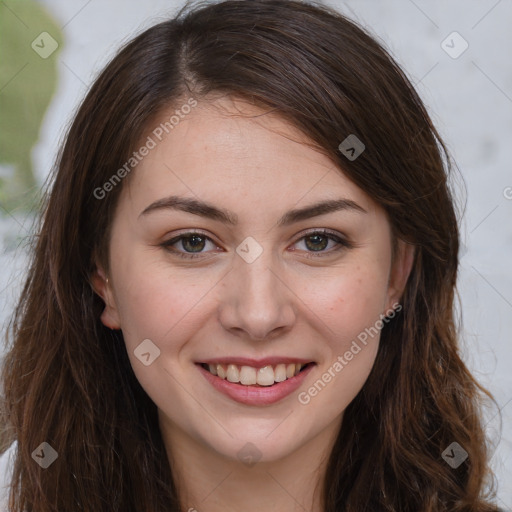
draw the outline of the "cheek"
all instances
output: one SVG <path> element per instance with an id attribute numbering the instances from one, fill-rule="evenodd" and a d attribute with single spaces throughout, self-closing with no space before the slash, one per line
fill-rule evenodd
<path id="1" fill-rule="evenodd" d="M 360 264 L 343 270 L 316 284 L 314 288 L 310 288 L 310 295 L 314 300 L 310 301 L 314 312 L 330 331 L 332 344 L 341 345 L 337 348 L 342 348 L 367 328 L 373 326 L 384 312 L 382 308 L 385 302 L 387 287 L 387 274 L 384 268 L 377 264 L 369 265 Z"/>
<path id="2" fill-rule="evenodd" d="M 203 280 L 201 284 L 193 283 L 186 279 L 171 278 L 168 270 L 164 271 L 161 267 L 148 265 L 139 267 L 135 264 L 130 266 L 130 271 L 123 276 L 119 273 L 119 283 L 124 282 L 128 286 L 120 286 L 117 292 L 119 298 L 118 305 L 124 341 L 131 365 L 140 384 L 154 401 L 165 404 L 169 393 L 174 394 L 179 392 L 180 387 L 170 374 L 179 371 L 180 359 L 186 357 L 184 350 L 187 341 L 198 328 L 201 320 L 198 315 L 203 311 L 201 298 L 208 292 L 208 283 Z M 148 366 L 145 365 L 142 354 L 150 353 Z"/>
<path id="3" fill-rule="evenodd" d="M 127 349 L 132 350 L 145 339 L 150 339 L 156 344 L 167 351 L 175 351 L 179 349 L 178 344 L 169 344 L 169 340 L 179 340 L 187 329 L 193 328 L 194 315 L 201 303 L 200 299 L 205 295 L 212 286 L 204 276 L 200 279 L 190 274 L 186 277 L 176 274 L 172 275 L 167 266 L 144 254 L 135 255 L 119 260 L 116 275 L 116 302 Z"/>
<path id="4" fill-rule="evenodd" d="M 361 266 L 340 273 L 325 282 L 321 293 L 317 290 L 311 303 L 319 320 L 319 326 L 325 334 L 325 344 L 318 370 L 310 386 L 304 389 L 298 397 L 301 404 L 307 406 L 313 403 L 317 414 L 317 420 L 321 423 L 330 422 L 346 408 L 363 387 L 374 364 L 378 350 L 380 335 L 379 321 L 387 289 L 387 274 L 378 266 Z"/>
<path id="5" fill-rule="evenodd" d="M 168 279 L 164 276 L 160 279 L 154 273 L 151 279 L 144 280 L 134 289 L 124 291 L 120 303 L 120 314 L 123 333 L 128 347 L 138 343 L 143 339 L 149 338 L 159 345 L 166 344 L 165 349 L 173 351 L 179 349 L 178 344 L 169 346 L 169 340 L 180 339 L 188 329 L 193 329 L 195 312 L 200 308 L 200 299 L 208 290 L 207 283 L 203 286 L 187 285 L 180 281 Z"/>

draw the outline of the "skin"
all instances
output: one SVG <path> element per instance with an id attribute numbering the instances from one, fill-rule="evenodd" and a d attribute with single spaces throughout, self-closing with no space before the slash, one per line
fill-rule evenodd
<path id="1" fill-rule="evenodd" d="M 132 367 L 140 383 L 158 407 L 161 432 L 180 493 L 183 510 L 211 511 L 322 510 L 321 488 L 327 460 L 343 418 L 343 411 L 361 389 L 374 363 L 380 337 L 376 336 L 306 405 L 300 404 L 296 395 L 312 386 L 348 349 L 359 333 L 370 327 L 400 301 L 413 260 L 413 248 L 399 241 L 397 256 L 392 265 L 390 224 L 384 211 L 323 155 L 306 144 L 303 134 L 282 119 L 239 100 L 221 97 L 201 102 L 142 161 L 123 186 L 112 227 L 109 270 L 98 266 L 93 285 L 106 304 L 101 321 L 110 328 L 122 330 Z M 216 391 L 202 376 L 194 363 L 207 359 L 234 356 L 258 358 L 277 355 L 303 358 L 317 363 L 300 389 L 275 404 L 260 407 L 241 404 Z M 150 204 L 171 195 L 197 199 L 234 213 L 239 222 L 234 226 L 187 212 L 164 208 L 140 215 Z M 367 212 L 341 210 L 302 220 L 288 226 L 276 225 L 283 213 L 328 199 L 351 199 Z M 160 244 L 192 230 L 200 230 L 213 241 L 204 240 L 197 259 L 183 259 Z M 133 352 L 144 339 L 150 339 L 162 351 L 150 366 L 143 365 Z M 235 250 L 247 236 L 253 237 L 264 250 L 256 260 L 248 264 Z M 311 240 L 311 232 L 324 227 L 349 240 L 353 247 L 347 249 L 324 236 Z M 245 465 L 236 454 L 250 441 L 262 457 L 254 466 Z M 195 249 L 178 241 L 172 246 L 186 255 Z"/>

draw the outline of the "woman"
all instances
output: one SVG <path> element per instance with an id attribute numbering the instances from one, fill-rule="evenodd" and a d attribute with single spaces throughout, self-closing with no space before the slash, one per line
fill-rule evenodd
<path id="1" fill-rule="evenodd" d="M 459 242 L 456 217 L 448 183 L 450 167 L 446 150 L 414 88 L 387 52 L 357 25 L 328 8 L 283 0 L 227 1 L 181 12 L 173 19 L 150 28 L 123 48 L 99 76 L 79 109 L 62 150 L 34 250 L 33 262 L 12 327 L 13 344 L 4 368 L 5 407 L 17 442 L 9 510 L 208 511 L 229 510 L 396 511 L 497 511 L 485 494 L 490 475 L 478 401 L 489 394 L 475 381 L 459 356 L 453 308 Z"/>

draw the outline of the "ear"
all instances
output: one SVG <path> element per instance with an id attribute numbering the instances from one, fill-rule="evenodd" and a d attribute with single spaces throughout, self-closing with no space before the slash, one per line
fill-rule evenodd
<path id="1" fill-rule="evenodd" d="M 110 329 L 120 329 L 121 327 L 119 316 L 112 288 L 112 284 L 101 267 L 97 266 L 91 278 L 92 285 L 94 290 L 103 300 L 105 304 L 105 307 L 100 317 L 103 324 Z"/>
<path id="2" fill-rule="evenodd" d="M 395 304 L 400 303 L 409 276 L 413 266 L 415 251 L 415 246 L 398 239 L 397 248 L 394 261 L 391 268 L 389 277 L 385 311 L 389 311 L 394 308 Z"/>

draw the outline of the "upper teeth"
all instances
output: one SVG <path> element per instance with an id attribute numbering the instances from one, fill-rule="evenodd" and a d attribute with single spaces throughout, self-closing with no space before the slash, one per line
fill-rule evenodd
<path id="1" fill-rule="evenodd" d="M 286 364 L 278 364 L 274 367 L 270 365 L 260 368 L 256 368 L 248 366 L 240 366 L 232 364 L 227 365 L 217 364 L 211 364 L 207 365 L 210 372 L 222 379 L 226 379 L 231 382 L 236 383 L 240 383 L 244 385 L 253 385 L 258 384 L 262 386 L 268 386 L 272 385 L 276 382 L 281 382 L 298 374 L 305 364 L 295 363 Z"/>

